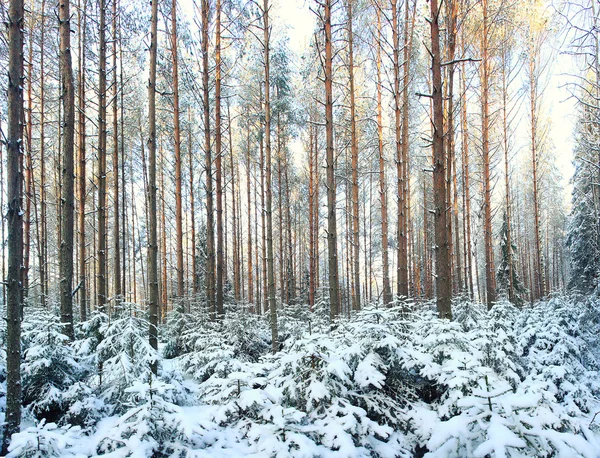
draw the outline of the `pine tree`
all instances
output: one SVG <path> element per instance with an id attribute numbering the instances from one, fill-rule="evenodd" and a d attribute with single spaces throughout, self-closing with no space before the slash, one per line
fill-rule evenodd
<path id="1" fill-rule="evenodd" d="M 570 252 L 571 273 L 568 285 L 570 289 L 575 289 L 582 293 L 589 293 L 597 287 L 600 276 L 600 232 L 598 224 L 598 209 L 596 203 L 598 196 L 598 175 L 600 171 L 597 165 L 597 148 L 599 132 L 598 125 L 591 123 L 589 110 L 586 108 L 580 119 L 577 129 L 579 134 L 574 137 L 578 139 L 575 151 L 575 171 L 572 181 L 573 186 L 571 219 L 569 223 L 566 244 Z"/>
<path id="2" fill-rule="evenodd" d="M 501 252 L 500 263 L 497 269 L 496 275 L 497 285 L 498 289 L 502 291 L 508 291 L 510 284 L 510 276 L 512 272 L 513 301 L 517 305 L 522 305 L 524 296 L 526 290 L 518 274 L 515 255 L 517 248 L 513 241 L 515 239 L 508 240 L 509 228 L 507 214 L 504 212 L 500 235 L 500 242 Z"/>

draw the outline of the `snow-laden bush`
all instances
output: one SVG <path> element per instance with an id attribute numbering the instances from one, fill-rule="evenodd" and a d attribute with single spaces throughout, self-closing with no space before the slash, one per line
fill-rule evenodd
<path id="1" fill-rule="evenodd" d="M 76 339 L 73 343 L 73 347 L 78 359 L 89 366 L 90 370 L 96 370 L 98 363 L 98 355 L 97 348 L 103 337 L 102 333 L 108 324 L 110 320 L 109 316 L 105 313 L 96 310 L 91 315 L 87 321 L 75 324 L 75 335 Z"/>
<path id="2" fill-rule="evenodd" d="M 106 403 L 102 397 L 99 397 L 93 388 L 83 381 L 79 381 L 68 387 L 63 394 L 63 398 L 67 401 L 68 408 L 60 420 L 60 423 L 66 425 L 77 425 L 84 429 L 84 431 L 90 431 L 97 423 L 102 418 L 110 413 L 112 409 L 110 405 Z"/>
<path id="3" fill-rule="evenodd" d="M 185 313 L 180 307 L 171 311 L 167 315 L 167 323 L 162 329 L 162 339 L 165 343 L 162 353 L 162 356 L 167 359 L 171 359 L 179 356 L 192 350 L 189 346 L 189 340 L 183 337 L 191 331 L 202 319 L 197 313 Z"/>
<path id="4" fill-rule="evenodd" d="M 130 387 L 125 390 L 124 401 L 127 409 L 105 433 L 99 440 L 96 449 L 97 454 L 108 454 L 112 457 L 132 457 L 143 458 L 176 457 L 187 456 L 189 450 L 203 445 L 202 433 L 197 424 L 182 425 L 182 410 L 174 403 L 175 397 L 173 386 L 156 379 L 149 378 L 147 382 L 137 381 Z"/>
<path id="5" fill-rule="evenodd" d="M 425 315 L 413 324 L 412 341 L 407 350 L 406 366 L 414 369 L 428 381 L 427 385 L 434 388 L 437 396 L 421 396 L 410 413 L 418 446 L 428 450 L 427 457 L 542 457 L 561 456 L 586 457 L 597 456 L 599 449 L 589 444 L 595 440 L 580 404 L 584 402 L 598 406 L 597 399 L 593 399 L 585 359 L 595 368 L 591 358 L 582 357 L 586 350 L 575 336 L 576 316 L 565 317 L 559 307 L 551 302 L 520 311 L 507 303 L 498 302 L 489 313 L 474 315 L 477 321 L 468 318 L 470 331 L 462 331 L 453 323 Z"/>
<path id="6" fill-rule="evenodd" d="M 259 363 L 243 365 L 240 371 L 223 374 L 215 373 L 200 386 L 202 400 L 214 404 L 213 419 L 222 425 L 233 424 L 235 428 L 246 432 L 246 436 L 257 452 L 266 455 L 320 456 L 335 453 L 339 456 L 398 456 L 404 450 L 403 437 L 398 431 L 401 425 L 400 393 L 385 389 L 388 372 L 398 364 L 397 350 L 400 345 L 403 327 L 393 320 L 391 312 L 371 310 L 361 314 L 354 329 L 346 329 L 343 323 L 333 335 L 313 334 L 287 343 L 280 353 L 265 358 Z"/>
<path id="7" fill-rule="evenodd" d="M 85 368 L 77 361 L 68 337 L 63 332 L 63 327 L 59 321 L 58 316 L 47 309 L 39 308 L 29 308 L 25 316 L 22 336 L 26 346 L 21 367 L 23 390 L 23 402 L 30 410 L 36 418 L 51 421 L 57 421 L 69 407 L 70 401 L 65 392 L 78 380 L 85 375 Z"/>
<path id="8" fill-rule="evenodd" d="M 137 381 L 150 379 L 151 365 L 159 360 L 158 352 L 151 347 L 148 339 L 149 323 L 145 317 L 145 313 L 132 304 L 123 303 L 121 311 L 100 327 L 102 339 L 97 346 L 98 372 L 94 378 L 94 383 L 98 387 L 103 398 L 108 402 L 114 405 L 119 412 L 123 403 L 123 392 Z"/>
<path id="9" fill-rule="evenodd" d="M 584 311 L 576 304 L 568 303 L 561 299 L 554 299 L 541 304 L 525 313 L 518 325 L 521 330 L 519 336 L 523 355 L 527 362 L 529 378 L 548 384 L 548 388 L 560 403 L 564 405 L 570 415 L 588 414 L 597 403 L 600 392 L 600 381 L 598 377 L 599 363 L 581 331 L 581 317 Z"/>
<path id="10" fill-rule="evenodd" d="M 270 343 L 266 337 L 271 335 L 261 317 L 249 312 L 246 307 L 236 311 L 233 305 L 223 319 L 212 321 L 208 320 L 206 316 L 199 316 L 196 321 L 182 336 L 183 345 L 191 350 L 179 358 L 180 367 L 188 374 L 198 381 L 203 382 L 215 373 L 223 377 L 229 373 L 239 371 L 246 362 L 255 361 L 270 350 Z"/>
<path id="11" fill-rule="evenodd" d="M 54 423 L 47 423 L 44 419 L 36 426 L 27 428 L 23 431 L 12 436 L 7 458 L 86 458 L 86 455 L 75 451 L 76 444 L 83 440 L 80 428 L 76 427 L 59 427 Z"/>
<path id="12" fill-rule="evenodd" d="M 285 307 L 279 316 L 281 351 L 271 355 L 269 318 L 251 313 L 245 305 L 228 304 L 225 318 L 212 322 L 204 309 L 174 315 L 160 335 L 163 350 L 170 340 L 182 356 L 161 362 L 158 376 L 151 375 L 150 366 L 159 356 L 148 344 L 148 324 L 144 312 L 127 303 L 110 318 L 99 313 L 77 327 L 75 343 L 64 342 L 56 316 L 24 322 L 24 357 L 50 329 L 57 328 L 58 351 L 67 351 L 81 370 L 71 384 L 60 389 L 63 407 L 57 423 L 63 427 L 43 423 L 14 437 L 12 456 L 151 457 L 175 456 L 414 457 L 600 457 L 600 405 L 598 333 L 598 298 L 557 297 L 520 310 L 502 299 L 489 311 L 482 305 L 459 299 L 453 303 L 454 321 L 438 319 L 433 301 L 415 304 L 404 297 L 388 309 L 374 304 L 330 324 L 326 305 L 312 312 L 298 305 Z"/>

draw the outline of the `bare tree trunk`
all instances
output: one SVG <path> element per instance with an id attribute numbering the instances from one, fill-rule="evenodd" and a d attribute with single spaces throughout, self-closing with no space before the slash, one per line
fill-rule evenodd
<path id="1" fill-rule="evenodd" d="M 97 283 L 97 307 L 101 312 L 105 312 L 105 306 L 107 302 L 106 266 L 106 146 L 106 40 L 105 36 L 106 28 L 106 23 L 105 19 L 106 9 L 105 0 L 99 0 L 99 62 L 98 111 L 98 170 L 97 174 L 98 180 L 98 204 L 97 211 L 98 215 L 97 226 L 97 235 L 98 239 L 97 248 L 97 260 L 98 264 Z"/>
<path id="2" fill-rule="evenodd" d="M 316 137 L 315 129 L 311 112 L 311 118 L 309 126 L 309 145 L 308 149 L 309 185 L 309 287 L 308 292 L 309 310 L 312 311 L 315 304 L 316 282 L 316 244 L 318 240 L 318 235 L 315 226 L 315 188 L 314 178 L 315 170 L 314 158 L 316 151 L 313 147 L 313 137 Z"/>
<path id="3" fill-rule="evenodd" d="M 85 224 L 86 196 L 86 125 L 85 112 L 86 108 L 85 91 L 86 80 L 85 76 L 86 58 L 86 52 L 85 48 L 86 44 L 87 28 L 85 25 L 87 18 L 87 0 L 83 0 L 83 15 L 80 7 L 78 10 L 78 24 L 80 41 L 79 44 L 79 63 L 78 100 L 79 104 L 78 109 L 79 143 L 78 147 L 79 177 L 78 183 L 79 205 L 78 223 L 79 229 L 78 237 L 79 259 L 79 297 L 80 317 L 81 321 L 86 321 L 87 317 L 86 250 Z"/>
<path id="4" fill-rule="evenodd" d="M 137 304 L 137 283 L 136 260 L 136 225 L 137 211 L 136 202 L 133 184 L 133 179 L 130 183 L 131 189 L 131 193 L 132 207 L 131 211 L 132 233 L 131 237 L 132 239 L 132 270 L 133 292 L 133 302 Z M 133 171 L 133 155 L 131 155 L 130 166 L 130 173 L 134 172 Z M 142 145 L 143 148 L 143 142 Z"/>
<path id="5" fill-rule="evenodd" d="M 202 58 L 203 62 L 202 66 L 203 90 L 203 109 L 205 146 L 206 198 L 207 223 L 206 221 L 207 241 L 206 280 L 205 279 L 209 312 L 212 320 L 216 318 L 215 299 L 215 261 L 214 228 L 213 188 L 212 167 L 212 157 L 210 135 L 210 111 L 209 88 L 209 58 L 208 54 L 209 48 L 208 38 L 209 20 L 209 0 L 202 0 Z"/>
<path id="6" fill-rule="evenodd" d="M 222 148 L 221 113 L 221 5 L 221 0 L 216 0 L 216 20 L 215 43 L 215 57 L 216 61 L 215 68 L 215 142 L 216 168 L 216 194 L 217 200 L 216 204 L 217 224 L 217 255 L 216 278 L 216 304 L 217 314 L 220 319 L 224 314 L 223 302 L 224 298 L 223 291 L 224 265 L 223 250 L 223 209 L 222 200 L 223 196 L 222 181 Z"/>
<path id="7" fill-rule="evenodd" d="M 469 173 L 469 153 L 468 142 L 469 142 L 468 131 L 466 88 L 465 65 L 463 62 L 461 72 L 462 87 L 461 94 L 462 98 L 461 103 L 462 133 L 462 143 L 463 183 L 465 198 L 465 212 L 466 228 L 465 251 L 467 258 L 467 273 L 470 297 L 474 299 L 473 271 L 473 267 L 472 263 L 473 259 L 471 237 L 471 207 Z"/>
<path id="8" fill-rule="evenodd" d="M 348 0 L 347 6 L 348 18 L 348 38 L 349 60 L 349 78 L 351 129 L 352 172 L 352 248 L 354 252 L 353 261 L 354 291 L 353 304 L 354 310 L 359 310 L 361 306 L 360 279 L 360 244 L 359 235 L 360 231 L 359 216 L 359 195 L 358 172 L 358 144 L 356 120 L 355 86 L 354 82 L 353 17 L 352 8 L 353 0 Z"/>
<path id="9" fill-rule="evenodd" d="M 114 293 L 115 305 L 118 305 L 123 299 L 123 294 L 121 272 L 120 223 L 119 163 L 119 140 L 118 117 L 118 100 L 117 49 L 118 39 L 117 30 L 117 0 L 112 0 L 112 11 L 113 15 L 112 22 L 113 34 L 112 38 L 113 58 L 112 62 L 113 70 L 112 95 L 113 101 L 112 105 L 113 141 L 113 153 L 112 157 L 113 179 L 113 205 L 114 219 L 113 223 L 114 263 Z"/>
<path id="10" fill-rule="evenodd" d="M 233 259 L 234 263 L 233 267 L 234 275 L 233 284 L 234 282 L 234 297 L 238 302 L 241 298 L 243 289 L 241 286 L 241 269 L 243 262 L 240 251 L 241 245 L 239 242 L 238 219 L 237 208 L 239 202 L 236 202 L 236 171 L 234 167 L 231 121 L 229 103 L 227 103 L 228 130 L 229 146 L 229 154 L 231 174 L 232 215 L 232 225 Z"/>
<path id="11" fill-rule="evenodd" d="M 400 247 L 398 268 L 401 273 L 399 277 L 399 285 L 403 291 L 398 294 L 405 295 L 409 294 L 408 283 L 409 262 L 408 253 L 408 235 L 410 224 L 410 197 L 409 154 L 409 107 L 410 65 L 411 65 L 413 34 L 417 9 L 415 1 L 412 10 L 412 19 L 410 16 L 409 0 L 405 1 L 405 19 L 403 65 L 402 110 L 402 124 L 400 142 L 400 156 L 398 159 L 398 167 L 401 167 L 400 180 L 399 184 L 402 188 L 400 193 L 402 205 L 401 216 L 399 224 L 402 223 L 401 232 L 402 236 L 398 238 Z"/>
<path id="12" fill-rule="evenodd" d="M 177 243 L 176 247 L 177 265 L 177 296 L 181 299 L 184 295 L 184 277 L 183 254 L 183 233 L 182 186 L 181 132 L 180 125 L 179 88 L 178 63 L 177 22 L 177 0 L 172 0 L 171 11 L 171 50 L 173 73 L 174 141 L 175 167 L 176 227 L 176 239 Z"/>
<path id="13" fill-rule="evenodd" d="M 433 110 L 433 123 L 434 133 L 433 137 L 434 159 L 434 187 L 436 279 L 437 310 L 441 318 L 452 319 L 451 307 L 452 285 L 450 275 L 450 256 L 447 226 L 446 195 L 446 185 L 444 135 L 443 94 L 441 71 L 441 65 L 438 0 L 431 0 L 431 21 L 430 19 L 432 48 Z"/>
<path id="14" fill-rule="evenodd" d="M 537 122 L 537 80 L 536 82 L 537 74 L 535 55 L 535 51 L 531 48 L 529 52 L 530 102 L 531 128 L 531 144 L 532 166 L 534 218 L 534 233 L 535 251 L 534 256 L 535 268 L 534 281 L 535 299 L 542 298 L 546 294 L 543 257 L 542 252 L 539 203 L 538 186 L 538 165 L 539 155 L 537 149 L 537 140 L 536 136 Z"/>
<path id="15" fill-rule="evenodd" d="M 490 75 L 489 48 L 488 40 L 489 36 L 489 20 L 488 15 L 487 0 L 482 0 L 483 14 L 482 47 L 482 67 L 481 88 L 482 96 L 482 148 L 483 170 L 484 216 L 484 235 L 486 270 L 486 294 L 488 310 L 491 309 L 496 300 L 494 258 L 492 239 L 491 185 L 490 182 L 490 163 L 489 140 L 490 119 L 489 110 L 489 83 Z"/>
<path id="16" fill-rule="evenodd" d="M 269 296 L 267 284 L 267 237 L 266 214 L 265 191 L 265 170 L 264 147 L 264 142 L 265 132 L 261 132 L 260 145 L 259 144 L 260 152 L 260 163 L 261 185 L 261 220 L 262 242 L 262 286 L 263 294 L 264 312 L 267 313 L 269 305 Z M 260 99 L 261 111 L 263 106 L 262 92 L 261 91 Z"/>
<path id="17" fill-rule="evenodd" d="M 65 334 L 74 341 L 72 294 L 73 264 L 74 194 L 74 145 L 75 123 L 74 89 L 71 54 L 70 33 L 70 0 L 62 0 L 59 4 L 60 63 L 62 100 L 64 116 L 63 145 L 63 195 L 61 201 L 62 209 L 60 257 L 61 322 L 65 324 Z"/>
<path id="18" fill-rule="evenodd" d="M 279 113 L 277 113 L 277 126 L 276 130 L 277 142 L 277 159 L 278 205 L 278 225 L 279 229 L 278 233 L 279 243 L 278 247 L 279 249 L 279 271 L 280 291 L 280 295 L 282 303 L 287 303 L 287 296 L 285 291 L 284 258 L 284 253 L 283 234 L 284 230 L 283 213 L 282 165 L 281 160 L 281 126 Z"/>
<path id="19" fill-rule="evenodd" d="M 159 140 L 159 168 L 160 196 L 160 202 L 161 208 L 160 212 L 161 218 L 161 247 L 160 251 L 161 271 L 161 297 L 159 311 L 159 321 L 163 320 L 168 301 L 168 289 L 167 266 L 167 239 L 165 197 L 165 191 L 164 176 L 165 162 L 164 153 L 162 149 L 162 144 Z"/>
<path id="20" fill-rule="evenodd" d="M 248 242 L 248 300 L 251 305 L 254 305 L 253 265 L 252 256 L 253 252 L 252 247 L 252 237 L 251 186 L 251 159 L 250 136 L 250 120 L 249 109 L 247 106 L 246 113 L 246 144 L 247 148 L 246 161 L 247 208 L 247 220 Z"/>
<path id="21" fill-rule="evenodd" d="M 330 302 L 330 318 L 332 322 L 340 312 L 339 284 L 338 269 L 337 240 L 336 199 L 335 165 L 334 144 L 333 107 L 333 88 L 332 84 L 333 72 L 332 59 L 333 61 L 332 46 L 331 14 L 332 0 L 324 0 L 325 55 L 325 75 L 326 139 L 326 158 L 327 180 L 327 200 L 328 214 L 327 219 L 328 223 L 327 228 L 328 254 Z"/>
<path id="22" fill-rule="evenodd" d="M 255 251 L 256 280 L 256 296 L 255 294 L 256 305 L 255 309 L 256 313 L 261 314 L 262 312 L 261 277 L 262 273 L 260 269 L 259 256 L 259 251 L 258 212 L 258 180 L 256 167 L 255 166 L 254 181 L 254 223 L 255 245 L 254 243 Z"/>
<path id="23" fill-rule="evenodd" d="M 123 74 L 123 56 L 122 33 L 121 21 L 119 16 L 119 35 L 118 37 L 120 61 L 119 78 L 121 88 L 120 93 L 120 135 L 121 139 L 120 144 L 121 168 L 121 187 L 122 191 L 121 196 L 122 218 L 122 282 L 121 287 L 124 295 L 127 294 L 126 272 L 127 272 L 128 249 L 127 224 L 127 198 L 125 172 L 126 163 L 125 148 L 125 117 L 124 94 L 125 90 Z"/>
<path id="24" fill-rule="evenodd" d="M 512 239 L 511 226 L 511 203 L 509 179 L 509 154 L 508 131 L 508 99 L 508 92 L 507 65 L 508 65 L 506 48 L 503 48 L 501 52 L 502 63 L 501 70 L 503 103 L 502 110 L 503 132 L 504 165 L 505 171 L 505 187 L 506 223 L 507 227 L 506 238 L 506 244 L 508 267 L 508 298 L 511 303 L 514 303 L 513 264 Z"/>
<path id="25" fill-rule="evenodd" d="M 157 228 L 157 197 L 156 174 L 156 108 L 155 104 L 156 92 L 156 74 L 158 35 L 157 29 L 158 17 L 158 0 L 152 0 L 152 7 L 150 47 L 150 60 L 148 94 L 148 136 L 149 164 L 147 194 L 148 204 L 148 241 L 147 264 L 149 294 L 148 298 L 149 316 L 149 344 L 153 349 L 158 350 L 158 318 L 160 305 L 159 301 L 158 280 L 158 266 L 157 259 L 158 251 Z M 157 375 L 158 365 L 156 361 L 150 364 L 152 372 Z"/>
<path id="26" fill-rule="evenodd" d="M 382 83 L 381 68 L 382 63 L 381 54 L 381 42 L 382 38 L 381 33 L 381 13 L 378 9 L 377 14 L 377 29 L 378 33 L 377 48 L 377 116 L 378 138 L 379 166 L 379 178 L 381 209 L 382 243 L 383 293 L 383 304 L 387 305 L 391 303 L 392 299 L 389 276 L 389 262 L 388 255 L 389 251 L 388 234 L 387 188 L 385 173 L 384 142 L 383 131 Z"/>
<path id="27" fill-rule="evenodd" d="M 6 243 L 3 243 L 6 239 L 5 225 L 3 220 L 0 218 L 1 238 L 2 241 L 1 246 L 1 255 L 2 257 L 1 262 L 2 278 L 3 280 L 7 279 L 6 274 Z M 4 172 L 3 160 L 2 156 L 3 146 L 0 142 L 0 208 L 4 208 L 5 179 Z M 7 290 L 6 285 L 2 284 L 2 303 L 6 305 L 7 294 Z M 0 117 L 0 128 L 2 128 L 2 121 Z"/>
<path id="28" fill-rule="evenodd" d="M 399 20 L 397 0 L 392 0 L 392 34 L 393 56 L 393 87 L 395 123 L 396 162 L 397 174 L 397 199 L 398 203 L 397 222 L 397 242 L 398 246 L 397 277 L 397 294 L 400 296 L 408 296 L 408 262 L 406 249 L 407 245 L 405 227 L 406 229 L 405 201 L 404 170 L 401 125 L 401 108 L 400 67 L 400 45 Z"/>
<path id="29" fill-rule="evenodd" d="M 192 143 L 192 127 L 191 110 L 188 113 L 189 120 L 188 133 L 188 148 L 189 170 L 189 190 L 190 206 L 191 228 L 192 259 L 192 291 L 195 296 L 198 292 L 197 268 L 195 252 L 196 254 L 196 239 L 195 206 L 195 198 L 193 158 Z"/>
<path id="30" fill-rule="evenodd" d="M 454 86 L 455 64 L 446 65 L 448 78 L 447 89 L 447 101 L 448 105 L 447 118 L 447 206 L 453 210 L 447 219 L 448 229 L 448 238 L 450 245 L 450 249 L 454 260 L 451 264 L 451 274 L 456 286 L 455 290 L 459 292 L 462 281 L 461 274 L 459 233 L 458 226 L 458 200 L 456 182 L 456 161 L 455 146 L 454 113 L 455 108 L 454 101 Z M 453 0 L 449 0 L 446 4 L 447 12 L 447 61 L 451 63 L 455 59 L 458 5 L 457 1 Z M 454 218 L 454 224 L 452 221 L 452 215 Z M 455 238 L 453 241 L 453 234 Z"/>
<path id="31" fill-rule="evenodd" d="M 41 236 L 42 244 L 41 248 L 40 267 L 41 297 L 41 304 L 45 308 L 48 295 L 48 243 L 47 216 L 46 179 L 45 135 L 45 0 L 42 0 L 41 11 L 41 18 L 40 65 L 40 178 L 41 228 Z"/>
<path id="32" fill-rule="evenodd" d="M 265 93 L 265 144 L 266 166 L 266 192 L 267 256 L 269 308 L 271 325 L 272 345 L 273 354 L 277 352 L 279 348 L 275 294 L 274 264 L 273 255 L 272 212 L 272 198 L 271 155 L 271 141 L 270 137 L 271 127 L 270 84 L 270 36 L 269 13 L 269 0 L 263 0 L 263 25 L 264 67 L 265 83 L 264 87 Z"/>
<path id="33" fill-rule="evenodd" d="M 24 179 L 25 189 L 24 196 L 25 204 L 23 244 L 24 244 L 22 277 L 23 293 L 23 302 L 27 304 L 29 295 L 29 280 L 30 260 L 31 238 L 31 212 L 32 190 L 33 173 L 32 156 L 32 93 L 33 69 L 33 16 L 31 14 L 29 24 L 29 43 L 27 71 L 27 107 L 24 114 L 27 113 L 27 118 L 23 120 L 26 123 L 24 135 L 26 136 L 26 144 L 24 174 Z"/>
<path id="34" fill-rule="evenodd" d="M 23 85 L 24 71 L 23 67 L 24 15 L 23 0 L 10 0 L 8 15 L 8 51 L 9 55 L 8 76 L 8 101 L 7 172 L 7 191 L 8 205 L 6 217 L 8 222 L 8 269 L 6 281 L 7 295 L 7 315 L 6 360 L 7 368 L 6 391 L 6 408 L 5 425 L 2 448 L 2 455 L 7 453 L 11 435 L 20 431 L 21 409 L 21 376 L 20 372 L 21 352 L 21 325 L 23 302 L 23 290 L 21 280 L 23 257 L 23 235 L 22 190 L 23 178 L 21 170 L 21 162 L 23 131 L 22 117 L 23 113 Z"/>
<path id="35" fill-rule="evenodd" d="M 423 180 L 423 251 L 423 260 L 424 282 L 424 295 L 427 300 L 432 297 L 431 275 L 429 258 L 430 248 L 428 217 L 430 211 L 428 207 L 429 203 L 427 197 L 427 189 L 425 180 Z"/>

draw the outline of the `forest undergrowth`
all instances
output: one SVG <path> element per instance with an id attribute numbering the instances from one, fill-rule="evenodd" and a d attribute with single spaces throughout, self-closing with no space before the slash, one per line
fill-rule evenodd
<path id="1" fill-rule="evenodd" d="M 328 304 L 322 302 L 311 313 L 305 305 L 286 306 L 279 313 L 280 352 L 272 355 L 268 317 L 255 314 L 245 305 L 230 303 L 222 320 L 211 321 L 204 308 L 192 303 L 190 312 L 172 311 L 161 328 L 159 353 L 149 347 L 147 314 L 134 304 L 124 303 L 109 316 L 98 312 L 76 327 L 76 340 L 72 343 L 64 336 L 56 309 L 25 308 L 22 342 L 23 427 L 12 439 L 9 457 L 239 457 L 576 457 L 597 458 L 600 454 L 600 347 L 600 301 L 598 297 L 557 296 L 521 309 L 501 300 L 488 312 L 484 305 L 458 299 L 453 302 L 454 321 L 438 319 L 433 302 L 396 301 L 390 309 L 370 305 L 329 325 Z M 4 411 L 6 354 L 0 356 L 0 408 Z M 158 360 L 159 376 L 153 376 L 149 366 Z"/>

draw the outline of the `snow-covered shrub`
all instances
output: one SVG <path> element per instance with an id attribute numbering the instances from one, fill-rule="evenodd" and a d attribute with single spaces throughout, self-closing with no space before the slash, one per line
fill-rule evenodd
<path id="1" fill-rule="evenodd" d="M 174 395 L 172 386 L 156 379 L 149 378 L 147 382 L 135 381 L 132 386 L 125 390 L 125 405 L 127 409 L 117 420 L 113 425 L 104 432 L 104 437 L 99 439 L 96 452 L 100 454 L 108 454 L 112 457 L 134 457 L 145 458 L 186 456 L 190 450 L 202 445 L 202 430 L 196 429 L 197 425 L 184 428 L 181 423 L 182 412 L 180 407 L 174 404 Z"/>
<path id="2" fill-rule="evenodd" d="M 107 404 L 103 398 L 97 396 L 96 392 L 87 384 L 83 381 L 80 381 L 67 388 L 63 395 L 68 408 L 60 420 L 60 423 L 66 425 L 76 425 L 81 427 L 86 431 L 91 430 L 102 418 L 110 413 L 112 407 Z"/>
<path id="3" fill-rule="evenodd" d="M 43 419 L 37 426 L 28 428 L 21 432 L 17 433 L 12 436 L 7 458 L 84 458 L 87 456 L 74 450 L 75 446 L 82 440 L 81 430 L 77 427 L 59 427 L 54 423 L 47 423 Z"/>
<path id="4" fill-rule="evenodd" d="M 562 456 L 591 458 L 597 456 L 597 449 L 588 443 L 586 435 L 593 436 L 582 423 L 577 430 L 570 429 L 561 420 L 562 408 L 542 386 L 524 384 L 514 393 L 509 383 L 497 384 L 494 388 L 485 380 L 472 393 L 459 401 L 461 413 L 447 420 L 435 424 L 431 436 L 427 442 L 427 448 L 430 452 L 425 456 L 443 458 L 471 456 L 476 457 L 543 457 Z"/>
<path id="5" fill-rule="evenodd" d="M 213 321 L 201 319 L 188 329 L 182 338 L 185 346 L 192 350 L 178 358 L 180 365 L 185 372 L 201 382 L 207 380 L 213 373 L 224 378 L 228 373 L 240 371 L 245 363 L 257 360 L 270 349 L 270 343 L 267 338 L 270 334 L 260 317 L 249 312 L 246 307 L 236 311 L 230 309 L 223 319 Z"/>
<path id="6" fill-rule="evenodd" d="M 402 436 L 398 431 L 401 424 L 401 393 L 386 389 L 387 374 L 398 366 L 397 350 L 401 342 L 403 324 L 393 320 L 391 312 L 371 309 L 364 312 L 353 328 L 345 322 L 339 322 L 335 334 L 306 334 L 301 339 L 288 341 L 283 350 L 275 355 L 265 357 L 261 362 L 242 366 L 242 370 L 221 375 L 216 373 L 199 386 L 202 400 L 214 404 L 213 420 L 222 425 L 235 425 L 236 429 L 244 431 L 248 439 L 258 452 L 266 455 L 323 456 L 334 452 L 340 456 L 398 456 L 405 448 Z"/>
<path id="7" fill-rule="evenodd" d="M 597 397 L 600 392 L 600 381 L 597 376 L 600 365 L 587 343 L 583 338 L 580 325 L 581 308 L 575 304 L 559 299 L 553 299 L 546 303 L 542 303 L 527 312 L 518 324 L 522 331 L 519 333 L 521 349 L 528 366 L 529 377 L 548 385 L 557 401 L 563 404 L 571 415 L 578 415 L 589 412 L 598 401 Z"/>
<path id="8" fill-rule="evenodd" d="M 481 323 L 485 320 L 485 316 L 487 311 L 484 305 L 480 303 L 474 302 L 468 299 L 462 300 L 453 300 L 452 307 L 453 320 L 461 324 L 465 332 L 467 332 L 479 328 Z"/>
<path id="9" fill-rule="evenodd" d="M 75 335 L 76 339 L 73 343 L 74 350 L 79 360 L 88 365 L 92 369 L 96 368 L 98 364 L 98 357 L 97 348 L 102 339 L 102 333 L 110 321 L 108 314 L 96 310 L 91 315 L 87 321 L 75 324 Z"/>
<path id="10" fill-rule="evenodd" d="M 23 387 L 23 402 L 38 419 L 44 419 L 55 422 L 69 408 L 69 401 L 65 396 L 65 391 L 85 374 L 85 368 L 76 360 L 73 349 L 67 336 L 62 333 L 63 328 L 57 316 L 48 309 L 32 308 L 27 310 L 23 331 L 23 341 L 27 343 L 21 368 Z"/>
<path id="11" fill-rule="evenodd" d="M 477 336 L 474 344 L 482 349 L 482 365 L 491 369 L 503 381 L 508 381 L 514 390 L 523 378 L 525 373 L 525 369 L 517 339 L 517 334 L 515 325 L 519 312 L 514 306 L 507 301 L 498 301 L 488 313 L 485 320 L 482 320 L 479 329 L 475 328 L 473 331 Z"/>
<path id="12" fill-rule="evenodd" d="M 162 356 L 167 359 L 171 359 L 193 350 L 189 345 L 189 340 L 183 337 L 200 322 L 203 321 L 202 316 L 196 312 L 192 313 L 187 313 L 181 308 L 177 308 L 167 313 L 167 323 L 162 329 L 162 339 L 165 343 L 164 347 L 162 351 Z"/>
<path id="13" fill-rule="evenodd" d="M 501 457 L 541 457 L 562 456 L 585 457 L 597 456 L 598 449 L 589 444 L 595 435 L 589 431 L 582 404 L 599 406 L 592 394 L 589 369 L 583 362 L 590 360 L 581 339 L 577 337 L 577 308 L 556 302 L 541 303 L 530 309 L 520 310 L 501 300 L 488 313 L 464 313 L 466 307 L 458 308 L 460 325 L 425 314 L 413 324 L 411 344 L 406 349 L 405 366 L 415 370 L 432 385 L 439 396 L 428 396 L 422 391 L 409 413 L 415 436 L 415 448 L 424 447 L 428 457 Z"/>
<path id="14" fill-rule="evenodd" d="M 123 401 L 123 392 L 135 382 L 141 380 L 148 380 L 151 369 L 151 364 L 157 362 L 159 358 L 158 352 L 150 346 L 148 338 L 149 323 L 145 317 L 145 313 L 132 304 L 123 303 L 123 309 L 100 328 L 102 339 L 97 347 L 99 369 L 97 374 L 94 378 L 95 383 L 99 388 L 102 395 L 109 403 L 116 404 L 118 411 Z"/>

